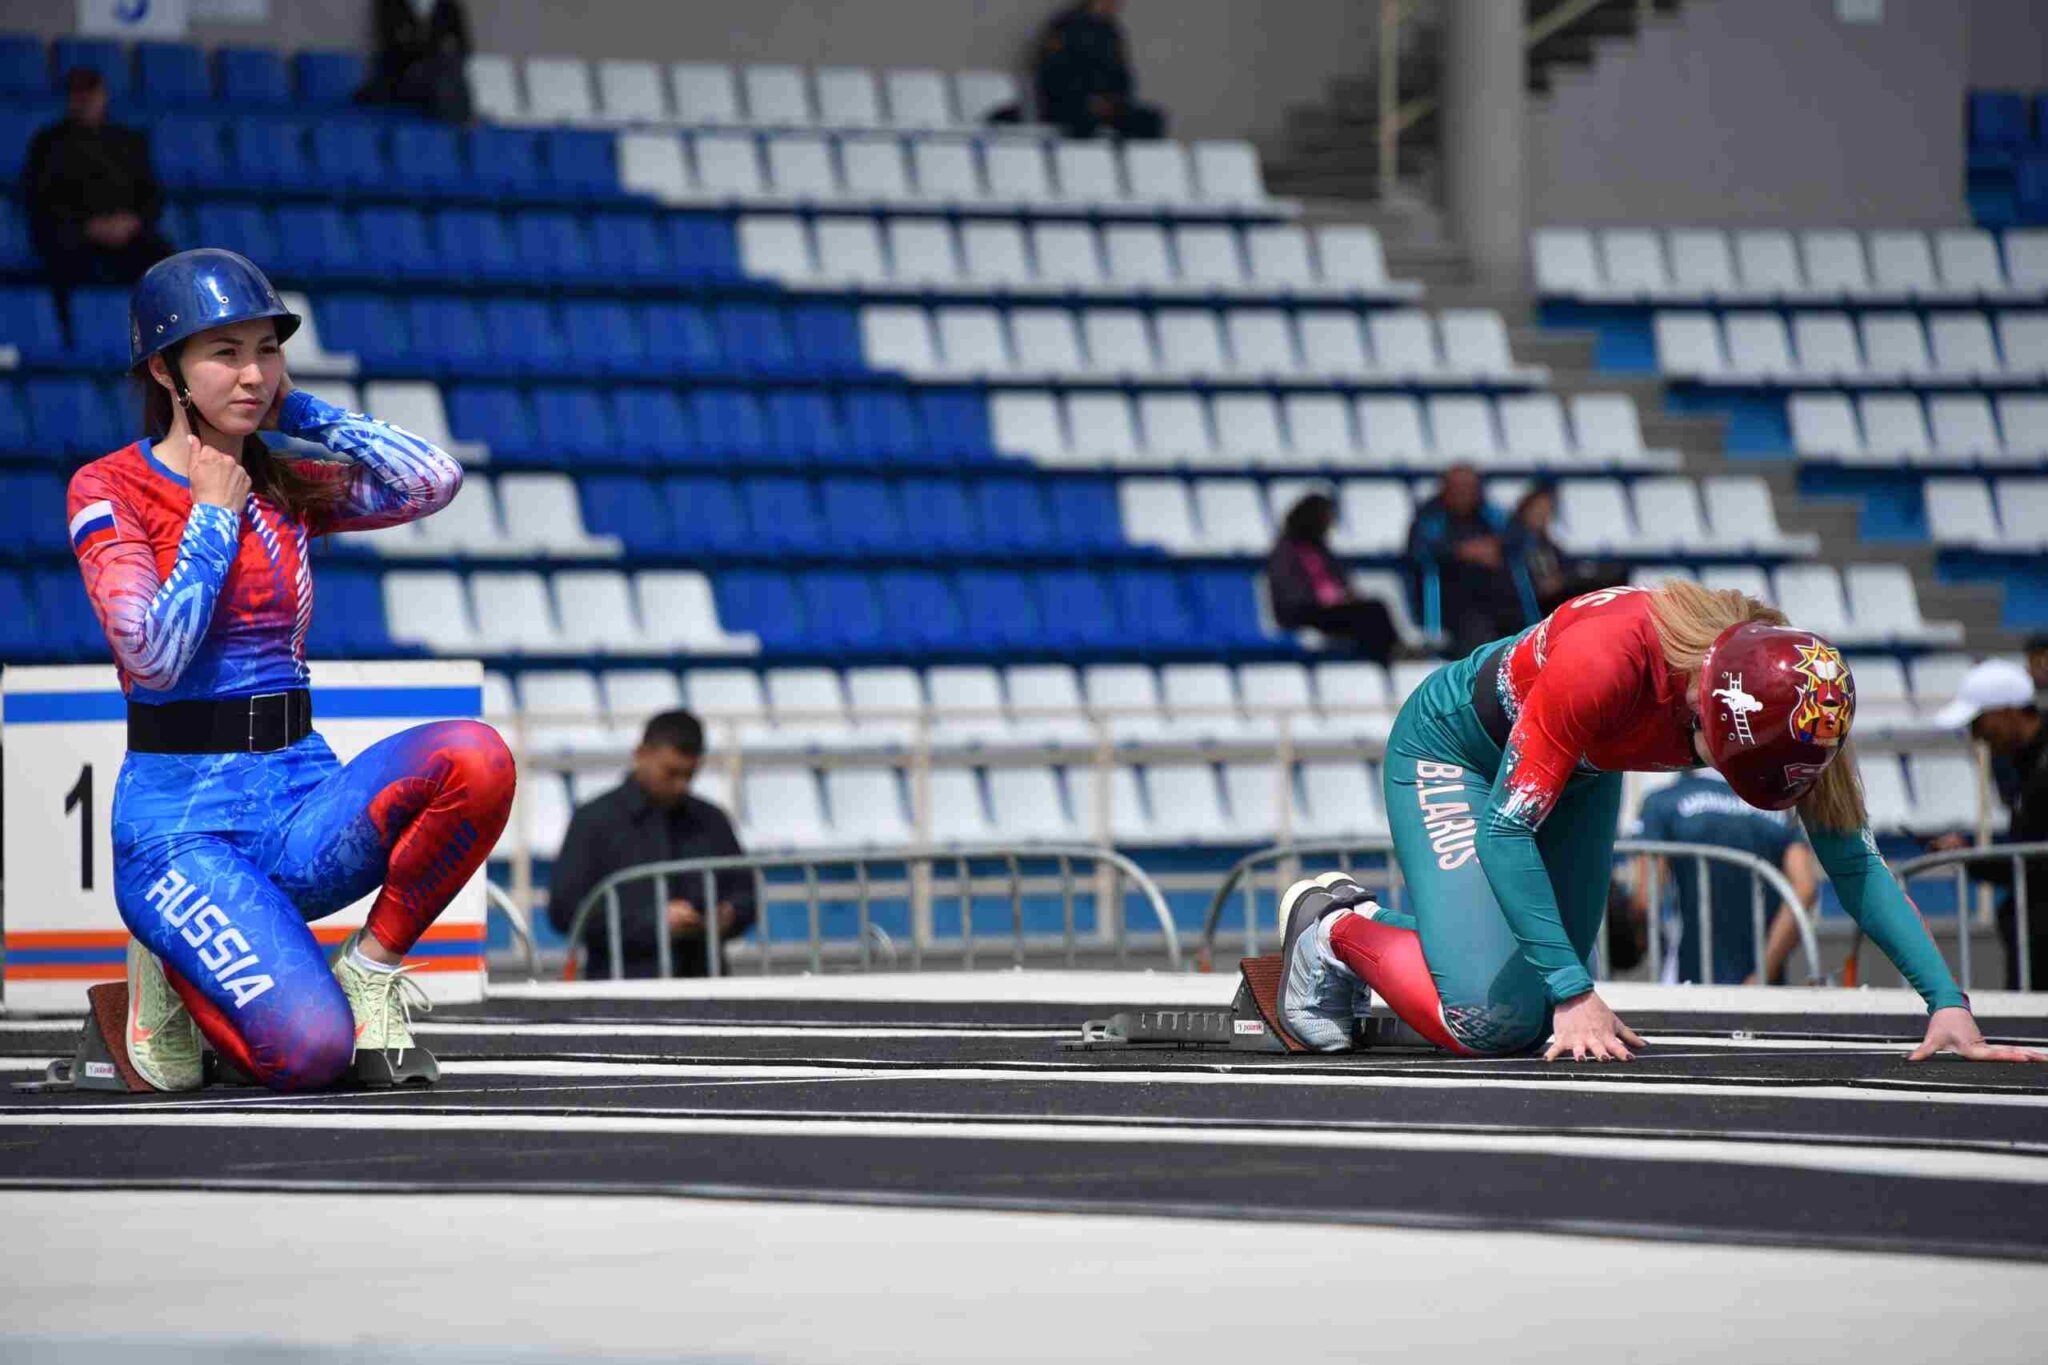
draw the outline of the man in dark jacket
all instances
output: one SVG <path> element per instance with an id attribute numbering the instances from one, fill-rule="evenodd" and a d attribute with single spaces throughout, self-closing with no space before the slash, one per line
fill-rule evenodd
<path id="1" fill-rule="evenodd" d="M 1067 137 L 1082 139 L 1096 137 L 1104 129 L 1126 139 L 1157 139 L 1165 135 L 1165 117 L 1157 107 L 1137 103 L 1124 33 L 1118 19 L 1122 0 L 1084 0 L 1058 12 L 1047 24 L 1038 41 L 1035 79 L 1041 120 L 1060 128 Z"/>
<path id="2" fill-rule="evenodd" d="M 1408 555 L 1419 597 L 1418 608 L 1425 627 L 1444 634 L 1452 657 L 1462 657 L 1481 644 L 1517 632 L 1524 624 L 1520 594 L 1505 557 L 1503 518 L 1485 503 L 1479 471 L 1468 463 L 1447 468 L 1438 494 L 1418 508 L 1409 532 Z"/>
<path id="3" fill-rule="evenodd" d="M 2009 763 L 2015 779 L 2006 842 L 2018 844 L 2048 842 L 2048 730 L 2037 704 L 2034 682 L 2026 669 L 2006 659 L 1981 661 L 1964 676 L 1955 699 L 1935 715 L 1936 724 L 1944 728 L 1966 727 L 1971 738 L 1986 745 L 1995 757 Z M 2048 989 L 2048 858 L 2026 859 L 2028 920 L 2025 950 L 2029 967 L 2029 986 L 2035 990 Z M 2007 958 L 2006 988 L 2020 987 L 2017 913 L 2011 893 L 2001 897 L 1997 918 Z M 2003 858 L 1970 864 L 1971 874 L 1981 881 L 2012 889 L 2014 881 L 2012 862 Z M 1971 841 L 1963 834 L 1949 834 L 1931 842 L 1936 851 L 1964 848 Z"/>
<path id="4" fill-rule="evenodd" d="M 354 96 L 358 103 L 410 106 L 429 117 L 456 124 L 469 122 L 473 104 L 466 76 L 466 60 L 471 48 L 467 18 L 457 0 L 437 0 L 425 8 L 408 0 L 377 0 L 374 9 L 375 70 Z"/>
<path id="5" fill-rule="evenodd" d="M 701 723 L 689 712 L 673 711 L 652 717 L 634 754 L 632 771 L 622 786 L 576 810 L 556 861 L 549 894 L 548 917 L 558 931 L 566 932 L 581 901 L 608 876 L 627 867 L 685 859 L 737 855 L 742 851 L 727 814 L 688 793 L 705 749 Z M 708 918 L 714 918 L 721 941 L 744 933 L 756 917 L 754 875 L 731 869 L 714 876 L 715 908 L 707 910 L 702 876 L 671 879 L 663 912 L 670 928 L 673 972 L 678 977 L 707 975 L 705 939 Z M 653 879 L 630 881 L 619 888 L 622 968 L 626 978 L 660 975 Z M 602 911 L 594 914 L 585 937 L 587 976 L 610 976 L 610 942 Z"/>
<path id="6" fill-rule="evenodd" d="M 31 235 L 52 283 L 62 290 L 85 284 L 129 285 L 174 249 L 156 230 L 163 201 L 142 132 L 106 121 L 108 97 L 102 76 L 90 68 L 75 68 L 66 75 L 67 117 L 35 133 L 27 152 L 21 184 Z"/>

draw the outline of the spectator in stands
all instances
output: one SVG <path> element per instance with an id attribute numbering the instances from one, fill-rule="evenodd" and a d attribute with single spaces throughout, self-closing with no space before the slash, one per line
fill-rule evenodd
<path id="1" fill-rule="evenodd" d="M 2037 634 L 2029 639 L 2026 648 L 2026 666 L 2037 692 L 2048 692 L 2048 634 Z"/>
<path id="2" fill-rule="evenodd" d="M 1480 645 L 1518 631 L 1526 623 L 1520 594 L 1508 565 L 1502 517 L 1485 503 L 1479 471 L 1467 462 L 1446 469 L 1439 492 L 1417 509 L 1408 538 L 1408 557 L 1419 600 L 1420 615 L 1428 628 L 1442 633 L 1452 657 L 1462 657 Z"/>
<path id="3" fill-rule="evenodd" d="M 1358 596 L 1351 587 L 1341 565 L 1328 548 L 1328 538 L 1337 518 L 1337 503 L 1326 493 L 1309 493 L 1291 506 L 1267 564 L 1267 586 L 1276 623 L 1288 630 L 1312 628 L 1352 648 L 1363 657 L 1384 664 L 1390 659 L 1396 634 L 1388 610 L 1382 603 Z"/>
<path id="4" fill-rule="evenodd" d="M 1044 27 L 1037 42 L 1035 81 L 1041 120 L 1059 128 L 1068 138 L 1087 139 L 1107 133 L 1126 139 L 1157 139 L 1165 136 L 1166 117 L 1158 107 L 1135 102 L 1135 80 L 1130 66 L 1125 36 L 1119 17 L 1123 0 L 1082 0 L 1057 12 Z"/>
<path id="5" fill-rule="evenodd" d="M 107 121 L 108 94 L 101 74 L 81 66 L 66 74 L 67 116 L 36 133 L 27 151 L 21 183 L 31 235 L 51 281 L 61 291 L 87 284 L 125 285 L 134 283 L 155 263 L 174 252 L 156 227 L 163 199 L 151 165 L 147 140 L 140 131 Z"/>
<path id="6" fill-rule="evenodd" d="M 2016 797 L 2011 800 L 2007 843 L 2048 842 L 2048 726 L 2044 726 L 2034 678 L 2029 671 L 2007 660 L 1995 659 L 1979 663 L 1964 676 L 1956 697 L 1936 715 L 1936 723 L 1945 728 L 1966 728 L 1971 738 L 1986 745 L 1995 757 L 2011 764 L 2017 774 Z M 2033 989 L 2048 989 L 2048 859 L 2027 859 L 2028 931 L 2027 955 Z M 2006 894 L 1998 907 L 2000 934 L 2006 950 L 2006 988 L 2019 988 L 2016 914 L 2011 894 Z M 1988 860 L 1970 865 L 1970 873 L 1980 881 L 2009 888 L 2013 885 L 2012 864 L 2004 860 Z M 1966 834 L 1951 833 L 1933 841 L 1930 847 L 1938 851 L 1961 849 L 1971 842 Z"/>
<path id="7" fill-rule="evenodd" d="M 357 103 L 407 105 L 434 119 L 459 124 L 470 121 L 472 106 L 465 64 L 471 48 L 468 24 L 459 0 L 377 0 L 374 9 L 374 71 L 355 95 Z"/>
<path id="8" fill-rule="evenodd" d="M 1623 566 L 1573 558 L 1557 544 L 1552 531 L 1556 510 L 1556 484 L 1542 479 L 1529 488 L 1513 511 L 1505 536 L 1506 556 L 1520 597 L 1525 625 L 1541 620 L 1573 597 L 1626 580 Z"/>
<path id="9" fill-rule="evenodd" d="M 548 918 L 565 933 L 582 898 L 611 874 L 636 865 L 694 858 L 739 855 L 742 851 L 728 816 L 714 805 L 688 793 L 705 749 L 702 723 L 687 711 L 671 711 L 652 717 L 633 756 L 633 769 L 623 785 L 575 811 L 556 861 L 549 895 Z M 721 940 L 743 934 L 756 918 L 753 874 L 728 871 L 715 876 L 716 908 L 704 906 L 701 877 L 671 883 L 664 913 L 672 936 L 672 967 L 677 976 L 705 976 L 707 919 L 714 918 Z M 633 881 L 620 888 L 622 966 L 626 977 L 650 977 L 660 974 L 653 881 Z M 609 974 L 610 948 L 607 927 L 602 916 L 593 919 L 586 937 L 586 969 L 589 975 Z"/>
<path id="10" fill-rule="evenodd" d="M 1709 862 L 1708 893 L 1712 935 L 1711 977 L 1702 975 L 1698 859 L 1659 859 L 1659 887 L 1676 888 L 1678 904 L 1675 951 L 1667 950 L 1664 966 L 1667 981 L 1716 984 L 1777 984 L 1799 935 L 1792 907 L 1780 905 L 1769 923 L 1760 978 L 1751 874 L 1727 862 Z M 1801 836 L 1794 812 L 1761 810 L 1740 799 L 1717 770 L 1705 767 L 1685 774 L 1644 800 L 1634 835 L 1645 839 L 1709 845 L 1751 853 L 1782 869 L 1804 905 L 1812 905 L 1818 888 L 1817 862 Z M 1648 920 L 1655 921 L 1661 908 L 1647 905 L 1651 856 L 1638 857 L 1636 897 Z"/>

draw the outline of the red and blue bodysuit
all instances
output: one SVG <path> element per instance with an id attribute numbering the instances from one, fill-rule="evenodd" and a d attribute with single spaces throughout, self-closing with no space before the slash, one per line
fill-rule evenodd
<path id="1" fill-rule="evenodd" d="M 366 928 L 388 950 L 405 954 L 481 865 L 504 829 L 515 785 L 512 757 L 495 729 L 470 720 L 423 724 L 380 742 L 344 767 L 317 732 L 272 753 L 129 753 L 112 804 L 116 903 L 129 930 L 158 957 L 212 1046 L 250 1075 L 279 1088 L 325 1083 L 347 1066 L 355 1041 L 351 1010 L 307 924 L 379 890 Z M 296 462 L 298 473 L 342 485 L 334 508 L 306 521 L 254 493 L 239 512 L 193 501 L 188 484 L 140 441 L 84 467 L 71 479 L 68 506 L 72 544 L 131 704 L 258 697 L 307 687 L 305 644 L 314 604 L 309 542 L 318 535 L 401 524 L 444 508 L 461 488 L 461 466 L 429 441 L 293 390 L 280 409 L 281 432 L 323 446 L 338 459 Z"/>

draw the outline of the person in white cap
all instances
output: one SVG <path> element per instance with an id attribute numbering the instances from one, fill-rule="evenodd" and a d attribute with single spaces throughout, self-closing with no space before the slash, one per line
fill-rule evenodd
<path id="1" fill-rule="evenodd" d="M 2008 836 L 2009 843 L 2048 842 L 2048 730 L 2039 711 L 2033 678 L 2025 667 L 2009 660 L 1995 659 L 1979 663 L 1963 677 L 1956 697 L 1935 716 L 1942 728 L 1962 729 L 2011 766 L 2017 777 Z M 2034 989 L 2048 989 L 2048 858 L 2027 860 L 2029 978 Z M 2017 989 L 2020 984 L 2016 915 L 2013 897 L 2006 896 L 1999 905 L 1999 925 L 2006 952 L 2006 988 Z M 1971 874 L 1984 882 L 2010 887 L 2014 878 L 2009 860 L 1988 860 L 1971 866 Z M 1967 836 L 1953 833 L 1935 841 L 1930 847 L 1948 849 L 1967 846 Z"/>

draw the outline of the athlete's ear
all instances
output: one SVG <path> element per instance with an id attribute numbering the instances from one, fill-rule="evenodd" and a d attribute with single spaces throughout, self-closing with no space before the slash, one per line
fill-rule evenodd
<path id="1" fill-rule="evenodd" d="M 158 352 L 147 357 L 146 363 L 150 377 L 157 384 L 176 396 L 175 384 L 172 379 L 163 352 Z"/>

